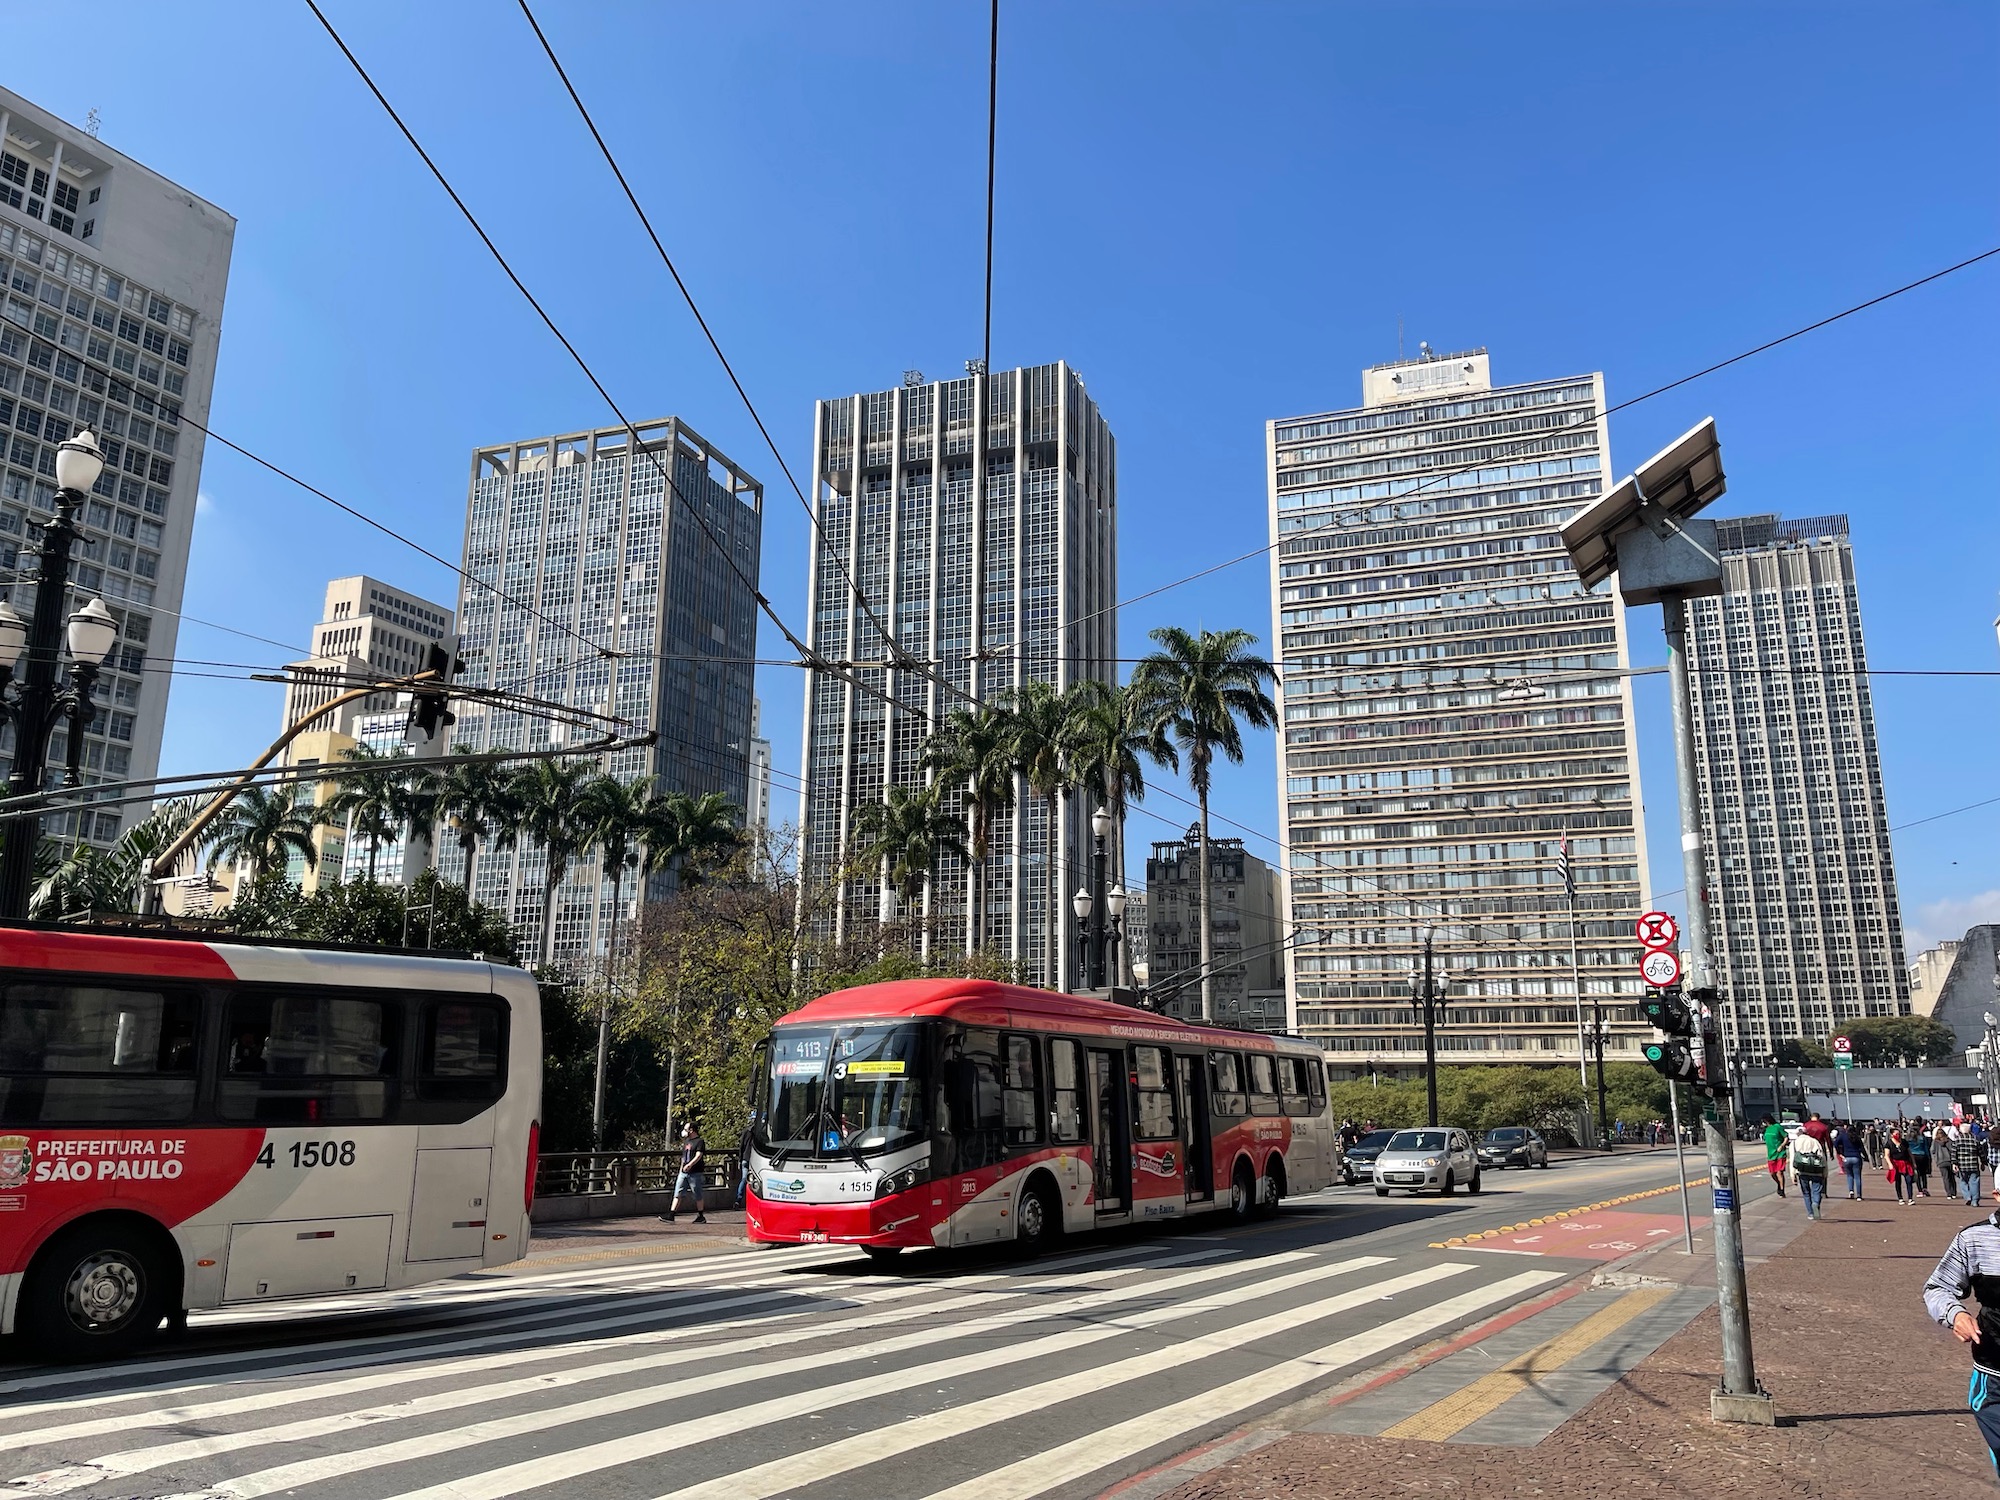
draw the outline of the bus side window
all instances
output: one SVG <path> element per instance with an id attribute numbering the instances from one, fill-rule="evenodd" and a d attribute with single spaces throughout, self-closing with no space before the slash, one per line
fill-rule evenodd
<path id="1" fill-rule="evenodd" d="M 958 1151 L 954 1171 L 972 1170 L 998 1162 L 1003 1155 L 1005 1112 L 998 1033 L 990 1030 L 968 1029 L 954 1041 L 943 1070 L 949 1130 Z"/>
<path id="2" fill-rule="evenodd" d="M 1136 1046 L 1132 1048 L 1135 1134 L 1140 1139 L 1154 1140 L 1177 1139 L 1179 1135 L 1171 1064 L 1165 1049 L 1148 1046 Z"/>
<path id="3" fill-rule="evenodd" d="M 388 1117 L 399 1048 L 401 1009 L 387 999 L 295 991 L 241 991 L 232 998 L 228 1012 L 218 1110 L 223 1118 L 269 1122 L 328 1122 L 382 1120 Z"/>
<path id="4" fill-rule="evenodd" d="M 194 1108 L 197 1001 L 189 994 L 50 982 L 11 984 L 0 995 L 0 1122 L 8 1125 L 167 1122 L 189 1119 Z"/>
<path id="5" fill-rule="evenodd" d="M 1250 1088 L 1249 1112 L 1254 1115 L 1276 1115 L 1282 1112 L 1277 1093 L 1272 1056 L 1261 1053 L 1250 1053 L 1248 1057 Z"/>
<path id="6" fill-rule="evenodd" d="M 499 1098 L 505 1086 L 505 1017 L 502 1008 L 488 1002 L 437 1001 L 426 1007 L 419 1063 L 418 1097 L 428 1100 L 481 1100 Z"/>
<path id="7" fill-rule="evenodd" d="M 1327 1076 L 1323 1059 L 1314 1058 L 1303 1061 L 1311 1103 L 1311 1113 L 1316 1115 L 1324 1112 L 1327 1104 Z"/>
<path id="8" fill-rule="evenodd" d="M 1303 1059 L 1289 1056 L 1280 1056 L 1275 1060 L 1284 1113 L 1291 1116 L 1307 1116 L 1311 1111 L 1306 1082 L 1306 1068 Z"/>
<path id="9" fill-rule="evenodd" d="M 1054 1039 L 1049 1044 L 1051 1092 L 1051 1139 L 1058 1144 L 1076 1143 L 1082 1139 L 1082 1126 L 1079 1046 L 1074 1040 Z"/>
<path id="10" fill-rule="evenodd" d="M 1007 1033 L 1001 1040 L 1004 1070 L 1002 1095 L 1006 1140 L 1010 1146 L 1038 1144 L 1042 1135 L 1039 1078 L 1034 1037 Z"/>
<path id="11" fill-rule="evenodd" d="M 1224 1052 L 1210 1052 L 1209 1059 L 1211 1086 L 1211 1106 L 1214 1113 L 1219 1116 L 1240 1117 L 1248 1111 L 1244 1093 L 1240 1059 L 1236 1054 Z"/>

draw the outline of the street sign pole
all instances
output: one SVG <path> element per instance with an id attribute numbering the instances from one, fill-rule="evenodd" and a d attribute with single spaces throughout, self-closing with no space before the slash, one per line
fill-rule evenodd
<path id="1" fill-rule="evenodd" d="M 1683 1209 L 1686 1253 L 1694 1254 L 1694 1242 L 1692 1229 L 1691 1197 L 1688 1183 L 1681 1124 L 1678 1108 L 1678 1083 L 1669 1082 L 1671 1122 L 1674 1134 L 1678 1178 Z"/>

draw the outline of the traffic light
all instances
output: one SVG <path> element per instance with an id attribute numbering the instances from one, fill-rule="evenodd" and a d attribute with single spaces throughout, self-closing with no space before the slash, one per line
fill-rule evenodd
<path id="1" fill-rule="evenodd" d="M 1703 1052 L 1699 1047 L 1682 1038 L 1670 1038 L 1666 1041 L 1646 1043 L 1642 1050 L 1647 1061 L 1654 1069 L 1671 1082 L 1705 1087 Z"/>
<path id="2" fill-rule="evenodd" d="M 439 730 L 455 723 L 455 715 L 449 710 L 447 686 L 461 668 L 453 652 L 441 643 L 432 642 L 427 649 L 424 671 L 432 676 L 435 686 L 427 685 L 413 691 L 405 737 L 414 743 L 425 743 L 433 739 Z"/>
<path id="3" fill-rule="evenodd" d="M 1649 1023 L 1671 1037 L 1695 1035 L 1699 1029 L 1696 1015 L 1683 1000 L 1677 987 L 1661 988 L 1647 988 L 1641 1006 L 1642 1012 Z"/>

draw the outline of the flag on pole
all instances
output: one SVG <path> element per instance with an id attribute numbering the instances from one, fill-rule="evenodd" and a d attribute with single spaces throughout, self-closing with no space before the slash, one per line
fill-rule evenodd
<path id="1" fill-rule="evenodd" d="M 1569 841 L 1566 836 L 1559 840 L 1557 860 L 1559 871 L 1564 885 L 1567 898 L 1573 902 L 1575 895 L 1574 876 L 1570 856 Z"/>

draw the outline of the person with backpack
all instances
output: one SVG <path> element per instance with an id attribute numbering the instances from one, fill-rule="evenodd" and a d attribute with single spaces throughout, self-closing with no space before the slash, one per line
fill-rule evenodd
<path id="1" fill-rule="evenodd" d="M 1943 1183 L 1947 1199 L 1955 1200 L 1957 1196 L 1954 1173 L 1950 1163 L 1950 1146 L 1951 1132 L 1946 1123 L 1939 1121 L 1932 1134 L 1932 1154 L 1934 1166 Z"/>
<path id="2" fill-rule="evenodd" d="M 1927 1313 L 1970 1349 L 1973 1364 L 1967 1399 L 1980 1433 L 1987 1443 L 1996 1469 L 2000 1474 L 2000 1301 L 1990 1304 L 1986 1300 L 2000 1285 L 2000 1211 L 1957 1232 L 1922 1290 Z M 1968 1294 L 1977 1294 L 1981 1307 L 1976 1314 L 1963 1304 Z"/>
<path id="3" fill-rule="evenodd" d="M 1809 1220 L 1822 1219 L 1828 1167 L 1827 1128 L 1815 1113 L 1793 1139 L 1790 1152 L 1792 1167 Z"/>
<path id="4" fill-rule="evenodd" d="M 1785 1195 L 1785 1174 L 1789 1149 L 1789 1143 L 1786 1132 L 1771 1116 L 1766 1115 L 1763 1122 L 1763 1139 L 1767 1153 L 1767 1167 L 1779 1197 Z"/>
<path id="5" fill-rule="evenodd" d="M 1915 1203 L 1916 1195 L 1914 1162 L 1910 1144 L 1899 1127 L 1891 1127 L 1884 1145 L 1888 1177 L 1899 1206 Z"/>
<path id="6" fill-rule="evenodd" d="M 1918 1196 L 1930 1197 L 1929 1187 L 1932 1165 L 1932 1139 L 1927 1129 L 1921 1124 L 1917 1124 L 1910 1132 L 1908 1138 L 1915 1178 L 1915 1188 Z"/>

